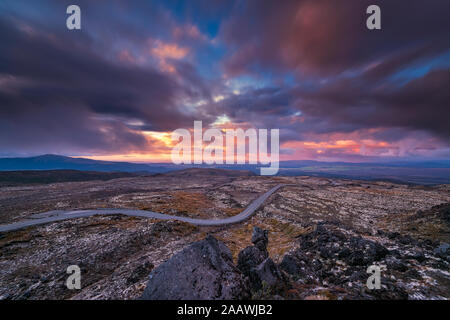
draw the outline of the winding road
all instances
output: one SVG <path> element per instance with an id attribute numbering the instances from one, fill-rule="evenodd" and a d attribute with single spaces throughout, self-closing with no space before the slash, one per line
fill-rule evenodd
<path id="1" fill-rule="evenodd" d="M 279 184 L 266 192 L 253 201 L 240 213 L 232 217 L 221 219 L 199 219 L 163 214 L 151 211 L 132 209 L 106 209 L 106 208 L 87 210 L 77 210 L 71 211 L 55 210 L 33 215 L 30 219 L 16 223 L 0 225 L 0 232 L 7 232 L 29 227 L 31 226 L 43 224 L 76 218 L 87 217 L 97 215 L 110 215 L 121 214 L 129 216 L 133 216 L 149 218 L 154 218 L 164 220 L 177 220 L 199 226 L 219 226 L 237 223 L 243 221 L 251 216 L 263 203 L 267 199 L 275 192 L 282 187 L 291 185 L 285 184 Z"/>

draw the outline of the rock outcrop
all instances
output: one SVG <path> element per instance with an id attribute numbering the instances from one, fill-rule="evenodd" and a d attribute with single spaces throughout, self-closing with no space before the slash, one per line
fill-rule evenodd
<path id="1" fill-rule="evenodd" d="M 385 232 L 378 230 L 375 235 L 360 234 L 336 221 L 322 221 L 317 224 L 313 230 L 298 237 L 298 247 L 285 255 L 278 266 L 270 257 L 267 248 L 269 242 L 268 231 L 254 226 L 251 240 L 253 245 L 247 247 L 238 254 L 237 267 L 233 263 L 231 253 L 225 244 L 210 236 L 203 240 L 192 244 L 152 271 L 142 299 L 245 299 L 251 297 L 255 299 L 418 299 L 431 296 L 435 299 L 445 299 L 448 295 L 448 288 L 441 286 L 433 286 L 431 275 L 445 276 L 448 269 L 448 243 L 437 245 L 430 241 L 422 241 L 394 232 Z M 369 276 L 367 269 L 373 265 L 379 265 L 381 289 L 369 289 L 366 284 Z"/>
<path id="2" fill-rule="evenodd" d="M 247 247 L 238 254 L 238 268 L 244 275 L 248 277 L 252 291 L 254 292 L 260 290 L 264 287 L 274 290 L 278 290 L 284 286 L 284 280 L 281 273 L 276 265 L 269 256 L 267 249 L 268 241 L 268 231 L 260 229 L 259 227 L 254 227 L 251 241 L 255 245 Z"/>
<path id="3" fill-rule="evenodd" d="M 268 239 L 268 231 L 255 227 L 253 231 L 252 240 L 253 245 L 246 248 L 239 253 L 237 268 L 233 263 L 230 251 L 225 245 L 212 236 L 208 236 L 204 240 L 193 243 L 172 257 L 150 273 L 147 285 L 141 299 L 238 299 L 245 299 L 255 295 L 259 296 L 263 292 L 272 295 L 284 288 L 286 281 L 278 267 L 269 256 L 267 249 Z"/>
<path id="4" fill-rule="evenodd" d="M 194 300 L 211 299 L 244 299 L 249 297 L 248 285 L 241 273 L 233 263 L 230 250 L 221 242 L 211 236 L 207 236 L 204 240 L 193 243 L 175 255 L 155 269 L 150 273 L 149 280 L 141 299 L 162 300 L 169 299 L 176 300 L 181 299 L 186 300 L 190 299 Z"/>
<path id="5" fill-rule="evenodd" d="M 448 270 L 448 263 L 437 254 L 437 249 L 428 241 L 421 242 L 410 237 L 396 233 L 378 232 L 377 236 L 362 236 L 338 223 L 332 222 L 320 222 L 314 231 L 299 237 L 299 248 L 285 255 L 279 266 L 281 270 L 290 276 L 291 282 L 299 294 L 288 298 L 362 299 L 420 299 L 424 297 L 432 297 L 436 299 L 444 299 L 448 294 L 448 290 L 442 286 L 433 286 L 429 280 L 429 275 L 440 275 L 445 277 L 445 270 Z M 367 288 L 366 283 L 369 276 L 366 269 L 373 264 L 381 267 L 381 289 L 371 290 Z"/>

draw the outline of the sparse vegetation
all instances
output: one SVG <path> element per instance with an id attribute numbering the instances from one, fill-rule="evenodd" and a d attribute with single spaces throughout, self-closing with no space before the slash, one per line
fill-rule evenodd
<path id="1" fill-rule="evenodd" d="M 139 296 L 145 287 L 146 273 L 130 278 L 130 274 L 150 264 L 156 267 L 192 242 L 203 239 L 209 234 L 224 242 L 230 249 L 235 263 L 239 252 L 250 245 L 253 226 L 269 230 L 268 252 L 275 263 L 280 263 L 284 257 L 298 249 L 303 236 L 312 234 L 318 221 L 332 221 L 369 239 L 377 240 L 377 232 L 396 232 L 416 239 L 449 242 L 449 228 L 441 209 L 430 209 L 436 205 L 450 202 L 450 194 L 446 186 L 412 187 L 387 183 L 304 177 L 213 176 L 191 175 L 184 173 L 180 175 L 124 178 L 105 181 L 87 181 L 0 188 L 0 222 L 7 223 L 24 219 L 35 213 L 59 209 L 107 208 L 118 207 L 146 209 L 170 214 L 204 218 L 215 218 L 233 216 L 240 213 L 250 201 L 280 182 L 298 185 L 287 187 L 273 195 L 250 219 L 240 224 L 221 227 L 200 228 L 181 222 L 152 220 L 118 215 L 83 218 L 49 224 L 0 235 L 0 298 L 24 299 L 65 298 L 96 299 L 109 298 L 131 299 Z M 343 294 L 321 282 L 324 289 L 318 289 L 317 284 L 297 283 L 303 277 L 299 275 L 292 278 L 291 287 L 282 293 L 265 291 L 255 293 L 255 297 L 267 297 L 276 293 L 288 299 L 333 299 Z M 64 285 L 65 269 L 68 264 L 80 264 L 86 275 L 85 287 L 80 293 L 67 292 Z M 331 271 L 340 266 L 337 262 L 329 265 Z M 442 281 L 431 276 L 432 281 Z M 401 241 L 413 241 L 406 238 Z"/>

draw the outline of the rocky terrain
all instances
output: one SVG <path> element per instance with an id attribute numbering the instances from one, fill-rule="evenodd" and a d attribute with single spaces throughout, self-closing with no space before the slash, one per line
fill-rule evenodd
<path id="1" fill-rule="evenodd" d="M 243 223 L 222 227 L 196 227 L 180 222 L 155 220 L 120 216 L 99 216 L 62 221 L 7 233 L 0 234 L 0 299 L 109 299 L 166 298 L 179 298 L 330 299 L 450 299 L 450 283 L 448 247 L 450 240 L 450 185 L 423 186 L 312 177 L 260 177 L 245 173 L 196 169 L 177 173 L 122 178 L 105 181 L 89 181 L 0 187 L 0 223 L 12 223 L 52 209 L 134 208 L 197 218 L 220 218 L 237 214 L 254 199 L 279 183 L 293 184 L 277 191 L 253 217 Z M 183 268 L 195 267 L 202 272 L 183 279 L 183 286 L 189 286 L 201 275 L 208 275 L 208 286 L 198 286 L 188 294 L 170 291 L 171 285 L 167 280 L 184 260 Z M 81 290 L 68 290 L 65 284 L 67 267 L 74 264 L 81 268 Z M 381 267 L 381 290 L 370 290 L 366 288 L 367 267 L 373 263 Z M 152 282 L 167 289 L 152 291 Z M 191 257 L 204 256 L 205 251 L 207 264 Z"/>

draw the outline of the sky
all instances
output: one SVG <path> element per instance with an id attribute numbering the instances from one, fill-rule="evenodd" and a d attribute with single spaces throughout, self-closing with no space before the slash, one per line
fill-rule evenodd
<path id="1" fill-rule="evenodd" d="M 158 1 L 88 0 L 1 0 L 0 5 L 0 157 L 29 156 L 49 153 L 98 159 L 143 162 L 169 162 L 172 147 L 171 132 L 179 128 L 192 128 L 195 120 L 202 120 L 204 128 L 249 128 L 280 129 L 280 160 L 348 161 L 352 162 L 429 159 L 450 159 L 450 1 L 446 0 L 358 0 L 350 1 L 324 0 L 242 1 L 220 0 Z M 76 3 L 81 9 L 81 30 L 67 30 L 66 7 Z M 381 8 L 381 30 L 368 30 L 366 8 L 375 3 Z"/>

